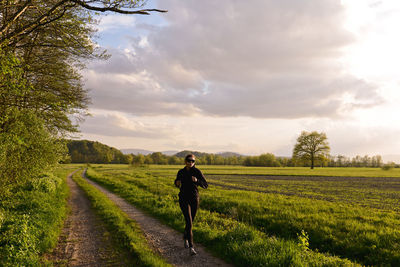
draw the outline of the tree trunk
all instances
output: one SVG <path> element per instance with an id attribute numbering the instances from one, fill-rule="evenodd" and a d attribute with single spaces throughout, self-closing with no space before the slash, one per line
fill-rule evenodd
<path id="1" fill-rule="evenodd" d="M 311 169 L 314 169 L 314 156 L 312 153 L 311 158 Z"/>

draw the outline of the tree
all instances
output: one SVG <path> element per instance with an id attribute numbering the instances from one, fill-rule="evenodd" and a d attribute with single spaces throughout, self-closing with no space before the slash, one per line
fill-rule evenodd
<path id="1" fill-rule="evenodd" d="M 95 32 L 93 25 L 97 22 L 93 19 L 93 11 L 100 12 L 107 11 L 126 14 L 148 14 L 152 11 L 163 11 L 154 9 L 141 9 L 145 1 L 116 0 L 112 1 L 90 0 L 12 0 L 0 2 L 0 46 L 5 52 L 15 55 L 19 60 L 24 77 L 31 86 L 31 90 L 25 92 L 24 95 L 2 94 L 0 100 L 0 115 L 3 116 L 4 110 L 13 107 L 28 109 L 36 112 L 39 117 L 43 119 L 49 129 L 59 133 L 65 133 L 76 131 L 77 127 L 71 121 L 71 115 L 77 115 L 78 120 L 84 115 L 89 101 L 86 91 L 83 87 L 79 70 L 83 68 L 87 59 L 100 58 L 106 58 L 105 52 L 98 49 L 92 39 Z"/>
<path id="2" fill-rule="evenodd" d="M 330 148 L 328 143 L 326 133 L 319 133 L 315 131 L 309 132 L 303 131 L 299 137 L 297 138 L 297 142 L 293 150 L 293 160 L 301 160 L 305 162 L 309 161 L 312 169 L 314 168 L 314 165 L 317 160 L 324 160 L 330 152 Z"/>
<path id="3" fill-rule="evenodd" d="M 151 155 L 146 155 L 144 160 L 144 164 L 153 164 L 154 163 L 152 158 Z"/>
<path id="4" fill-rule="evenodd" d="M 86 91 L 83 87 L 79 70 L 84 67 L 84 63 L 89 59 L 106 57 L 103 52 L 96 49 L 96 45 L 93 41 L 95 12 L 110 12 L 126 14 L 150 14 L 149 12 L 165 12 L 157 9 L 142 9 L 145 1 L 140 0 L 3 0 L 0 3 L 0 181 L 15 181 L 34 176 L 37 172 L 27 172 L 31 170 L 43 169 L 52 163 L 56 162 L 61 158 L 56 156 L 62 154 L 56 141 L 68 133 L 77 131 L 77 126 L 71 121 L 72 115 L 79 120 L 86 112 L 89 99 Z M 16 164 L 10 165 L 5 164 L 12 161 Z"/>
<path id="5" fill-rule="evenodd" d="M 34 177 L 40 174 L 42 170 L 58 162 L 65 153 L 65 148 L 61 141 L 54 137 L 47 128 L 44 121 L 38 117 L 34 111 L 11 107 L 3 111 L 0 117 L 1 132 L 0 130 L 0 196 L 4 195 L 6 190 L 10 190 L 11 186 L 18 185 L 26 181 L 31 177 Z M 8 94 L 12 94 L 16 97 L 23 95 L 31 89 L 23 75 L 19 60 L 14 55 L 5 53 L 0 49 L 0 96 Z"/>
<path id="6" fill-rule="evenodd" d="M 134 156 L 132 162 L 133 165 L 137 165 L 140 166 L 144 164 L 145 162 L 145 156 L 141 154 L 137 154 L 139 155 Z"/>
<path id="7" fill-rule="evenodd" d="M 71 163 L 114 163 L 118 164 L 123 163 L 130 163 L 132 159 L 128 159 L 128 155 L 124 155 L 121 151 L 117 149 L 95 141 L 81 140 L 68 140 L 67 145 L 71 159 Z"/>
<path id="8" fill-rule="evenodd" d="M 372 167 L 381 167 L 382 163 L 382 157 L 380 155 L 376 155 L 372 157 Z"/>
<path id="9" fill-rule="evenodd" d="M 277 167 L 281 165 L 280 164 L 276 159 L 275 155 L 271 154 L 272 153 L 269 153 L 265 154 L 261 154 L 259 157 L 259 166 L 273 167 Z"/>
<path id="10" fill-rule="evenodd" d="M 78 122 L 84 115 L 89 101 L 87 93 L 82 84 L 79 70 L 83 68 L 87 59 L 100 58 L 106 58 L 105 53 L 96 47 L 93 38 L 95 31 L 93 26 L 96 22 L 94 15 L 99 12 L 106 12 L 147 15 L 151 12 L 165 12 L 164 10 L 152 9 L 142 9 L 146 1 L 140 0 L 111 0 L 107 1 L 99 0 L 6 0 L 0 2 L 0 48 L 5 53 L 13 55 L 21 62 L 18 68 L 22 69 L 24 78 L 30 86 L 30 90 L 26 90 L 23 95 L 16 95 L 12 92 L 2 91 L 0 98 L 0 116 L 4 117 L 5 110 L 12 108 L 28 110 L 32 111 L 45 122 L 46 126 L 54 133 L 60 134 L 77 131 L 77 127 L 71 121 L 71 115 L 77 115 Z M 0 124 L 0 134 L 5 129 Z"/>
<path id="11" fill-rule="evenodd" d="M 168 158 L 168 164 L 173 165 L 177 165 L 182 164 L 183 160 L 182 159 L 175 156 L 171 156 L 169 157 Z"/>

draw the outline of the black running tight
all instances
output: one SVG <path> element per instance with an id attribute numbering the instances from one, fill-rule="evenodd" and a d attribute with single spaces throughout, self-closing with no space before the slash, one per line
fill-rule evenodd
<path id="1" fill-rule="evenodd" d="M 189 199 L 188 199 L 181 197 L 179 199 L 179 204 L 185 219 L 185 224 L 184 239 L 187 239 L 189 243 L 189 247 L 193 247 L 193 238 L 192 225 L 195 218 L 196 213 L 199 206 L 199 198 L 200 197 L 196 196 Z"/>

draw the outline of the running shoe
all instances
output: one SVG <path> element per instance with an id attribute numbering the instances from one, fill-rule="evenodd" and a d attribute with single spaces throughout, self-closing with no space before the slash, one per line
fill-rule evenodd
<path id="1" fill-rule="evenodd" d="M 197 253 L 193 247 L 191 247 L 190 250 L 190 255 L 193 256 L 197 254 Z"/>

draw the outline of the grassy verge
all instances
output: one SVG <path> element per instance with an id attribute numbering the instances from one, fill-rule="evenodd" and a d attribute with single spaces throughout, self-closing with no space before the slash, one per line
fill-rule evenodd
<path id="1" fill-rule="evenodd" d="M 41 255 L 51 249 L 55 246 L 67 213 L 66 200 L 68 193 L 68 188 L 66 184 L 66 176 L 73 169 L 65 168 L 59 168 L 51 174 L 47 174 L 34 179 L 23 186 L 17 188 L 13 188 L 9 195 L 5 196 L 0 196 L 0 266 L 43 266 Z"/>
<path id="2" fill-rule="evenodd" d="M 277 238 L 255 228 L 255 227 L 215 211 L 201 209 L 196 220 L 194 231 L 196 242 L 202 243 L 217 255 L 239 266 L 356 266 L 353 262 L 313 251 L 309 249 L 306 235 L 301 235 L 297 241 Z M 118 179 L 114 174 L 111 178 L 97 173 L 92 169 L 88 169 L 88 176 L 92 179 L 118 194 L 133 204 L 149 212 L 177 230 L 183 232 L 183 219 L 177 203 L 176 191 L 166 184 L 158 177 L 152 177 L 145 173 L 137 173 L 137 180 L 146 180 L 154 184 L 139 184 L 127 179 Z"/>
<path id="3" fill-rule="evenodd" d="M 73 176 L 74 181 L 83 189 L 89 198 L 95 210 L 105 222 L 107 228 L 120 243 L 120 244 L 131 252 L 137 260 L 134 266 L 171 266 L 163 259 L 159 255 L 154 253 L 151 249 L 138 225 L 124 213 L 110 200 L 104 194 L 81 178 L 80 173 Z"/>

